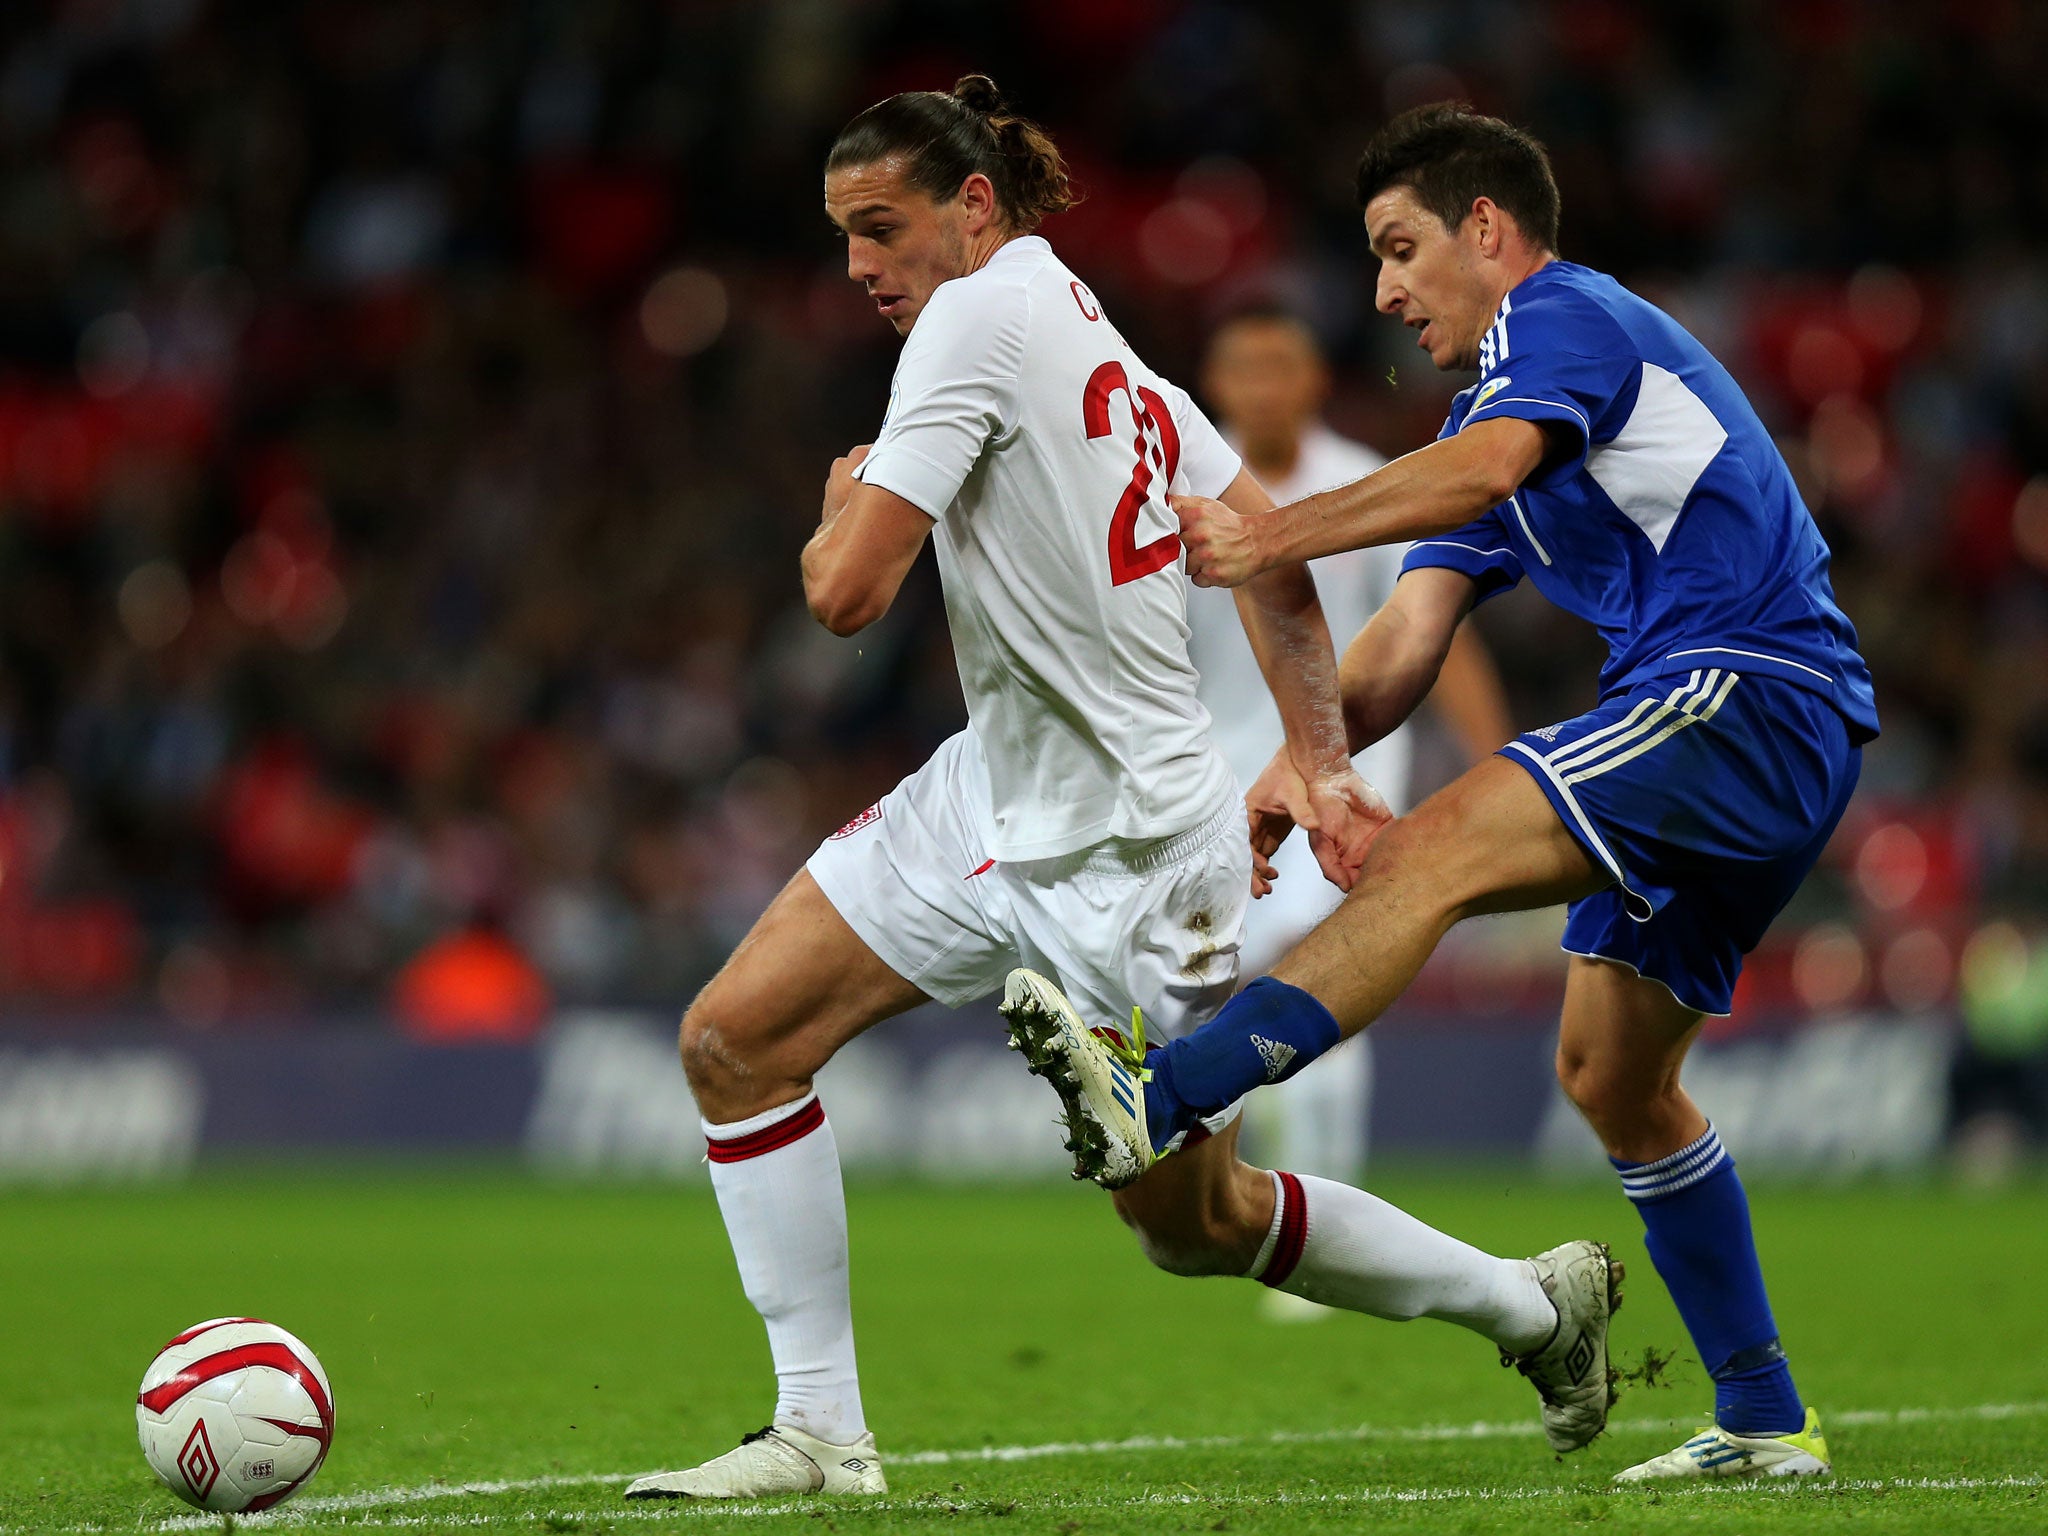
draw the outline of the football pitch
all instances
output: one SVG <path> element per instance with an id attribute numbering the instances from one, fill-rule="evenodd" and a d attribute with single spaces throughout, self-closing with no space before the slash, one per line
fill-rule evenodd
<path id="1" fill-rule="evenodd" d="M 703 1186 L 552 1186 L 499 1170 L 217 1173 L 171 1189 L 0 1192 L 0 1531 L 222 1529 L 154 1484 L 135 1446 L 132 1399 L 144 1364 L 172 1332 L 211 1315 L 260 1315 L 293 1330 L 318 1352 L 336 1388 L 334 1452 L 306 1494 L 242 1525 L 543 1532 L 975 1531 L 1081 1533 L 1392 1529 L 1455 1532 L 1577 1528 L 1687 1532 L 2048 1530 L 2048 1186 L 1970 1197 L 1938 1185 L 1757 1186 L 1757 1225 L 1788 1346 L 1804 1392 L 1821 1408 L 1838 1474 L 1829 1485 L 1614 1489 L 1611 1473 L 1676 1443 L 1699 1422 L 1711 1396 L 1643 1251 L 1636 1216 L 1611 1188 L 1544 1186 L 1522 1171 L 1376 1175 L 1376 1190 L 1496 1252 L 1531 1252 L 1576 1235 L 1608 1238 L 1632 1272 L 1614 1344 L 1629 1381 L 1608 1434 L 1580 1456 L 1554 1459 L 1537 1433 L 1533 1392 L 1478 1339 L 1446 1326 L 1335 1316 L 1308 1324 L 1267 1322 L 1248 1282 L 1176 1280 L 1147 1268 L 1097 1192 L 1071 1187 L 856 1186 L 851 1192 L 855 1299 L 867 1403 L 892 1483 L 887 1498 L 851 1503 L 796 1499 L 737 1506 L 623 1503 L 627 1476 L 702 1460 L 764 1422 L 773 1402 L 764 1338 L 740 1291 L 711 1196 Z"/>

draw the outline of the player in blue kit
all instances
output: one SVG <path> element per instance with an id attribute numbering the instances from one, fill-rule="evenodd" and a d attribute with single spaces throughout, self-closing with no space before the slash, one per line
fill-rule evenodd
<path id="1" fill-rule="evenodd" d="M 1379 272 L 1377 306 L 1412 328 L 1439 369 L 1479 369 L 1435 443 L 1347 486 L 1248 518 L 1206 499 L 1177 498 L 1191 574 L 1204 585 L 1236 585 L 1275 565 L 1364 546 L 1415 540 L 1393 596 L 1344 657 L 1344 704 L 1354 752 L 1397 726 L 1426 694 L 1457 625 L 1472 606 L 1528 577 L 1550 600 L 1597 625 L 1610 650 L 1592 712 L 1522 736 L 1379 834 L 1345 904 L 1206 1025 L 1143 1059 L 1150 1076 L 1137 1111 L 1094 1089 L 1106 1047 L 1083 1030 L 1058 1037 L 1066 1107 L 1150 1155 L 1195 1118 L 1289 1075 L 1378 1016 L 1406 987 L 1447 929 L 1467 916 L 1567 902 L 1569 969 L 1556 1068 L 1564 1089 L 1600 1137 L 1645 1226 L 1647 1246 L 1716 1385 L 1714 1424 L 1619 1478 L 1826 1474 L 1830 1463 L 1817 1416 L 1796 1391 L 1768 1301 L 1736 1166 L 1678 1078 L 1704 1015 L 1726 1014 L 1742 961 L 1818 859 L 1857 782 L 1861 745 L 1878 734 L 1869 675 L 1828 581 L 1829 553 L 1766 430 L 1729 374 L 1673 320 L 1605 275 L 1556 258 L 1559 198 L 1544 149 L 1523 131 L 1460 106 L 1437 104 L 1396 118 L 1366 148 L 1357 187 Z M 1300 793 L 1282 754 L 1252 791 L 1251 802 L 1291 803 Z"/>

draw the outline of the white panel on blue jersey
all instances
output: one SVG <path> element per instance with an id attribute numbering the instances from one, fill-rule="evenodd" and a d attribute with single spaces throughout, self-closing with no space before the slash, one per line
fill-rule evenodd
<path id="1" fill-rule="evenodd" d="M 1660 554 L 1690 493 L 1729 436 L 1707 405 L 1675 373 L 1644 361 L 1635 407 L 1627 423 L 1612 441 L 1592 447 L 1587 456 L 1587 471 L 1619 509 L 1640 527 Z"/>

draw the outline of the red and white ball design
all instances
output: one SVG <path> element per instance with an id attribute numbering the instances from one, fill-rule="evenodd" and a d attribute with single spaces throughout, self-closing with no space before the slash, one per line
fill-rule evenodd
<path id="1" fill-rule="evenodd" d="M 312 1352 L 288 1331 L 252 1318 L 220 1318 L 201 1323 L 172 1338 L 149 1366 L 138 1393 L 137 1422 L 141 1448 L 154 1473 L 179 1497 L 204 1510 L 227 1512 L 260 1511 L 280 1503 L 313 1478 L 331 1445 L 334 1425 L 333 1400 L 327 1377 Z"/>

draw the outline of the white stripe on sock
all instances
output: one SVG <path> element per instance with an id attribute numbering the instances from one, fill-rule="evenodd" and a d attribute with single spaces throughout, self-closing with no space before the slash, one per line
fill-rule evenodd
<path id="1" fill-rule="evenodd" d="M 1661 1198 L 1678 1192 L 1706 1178 L 1727 1160 L 1727 1153 L 1711 1123 L 1708 1130 L 1694 1142 L 1659 1160 L 1620 1173 L 1625 1192 L 1631 1200 L 1638 1201 Z"/>
<path id="2" fill-rule="evenodd" d="M 814 1090 L 794 1101 L 775 1107 L 743 1120 L 729 1123 L 715 1123 L 699 1118 L 706 1139 L 721 1141 L 738 1140 L 785 1120 L 807 1108 L 818 1097 Z"/>
<path id="3" fill-rule="evenodd" d="M 1710 1122 L 1705 1132 L 1693 1142 L 1660 1159 L 1626 1170 L 1624 1177 L 1636 1177 L 1653 1175 L 1672 1170 L 1719 1140 L 1716 1128 Z"/>
<path id="4" fill-rule="evenodd" d="M 1723 1151 L 1717 1139 L 1701 1145 L 1675 1162 L 1647 1171 L 1631 1171 L 1622 1175 L 1624 1185 L 1655 1185 L 1692 1172 L 1703 1163 L 1710 1161 Z"/>
<path id="5" fill-rule="evenodd" d="M 1267 1234 L 1252 1264 L 1244 1273 L 1246 1278 L 1256 1279 L 1263 1275 L 1272 1258 L 1280 1235 L 1285 1208 L 1285 1186 L 1277 1172 L 1269 1172 L 1275 1196 L 1274 1212 Z"/>

